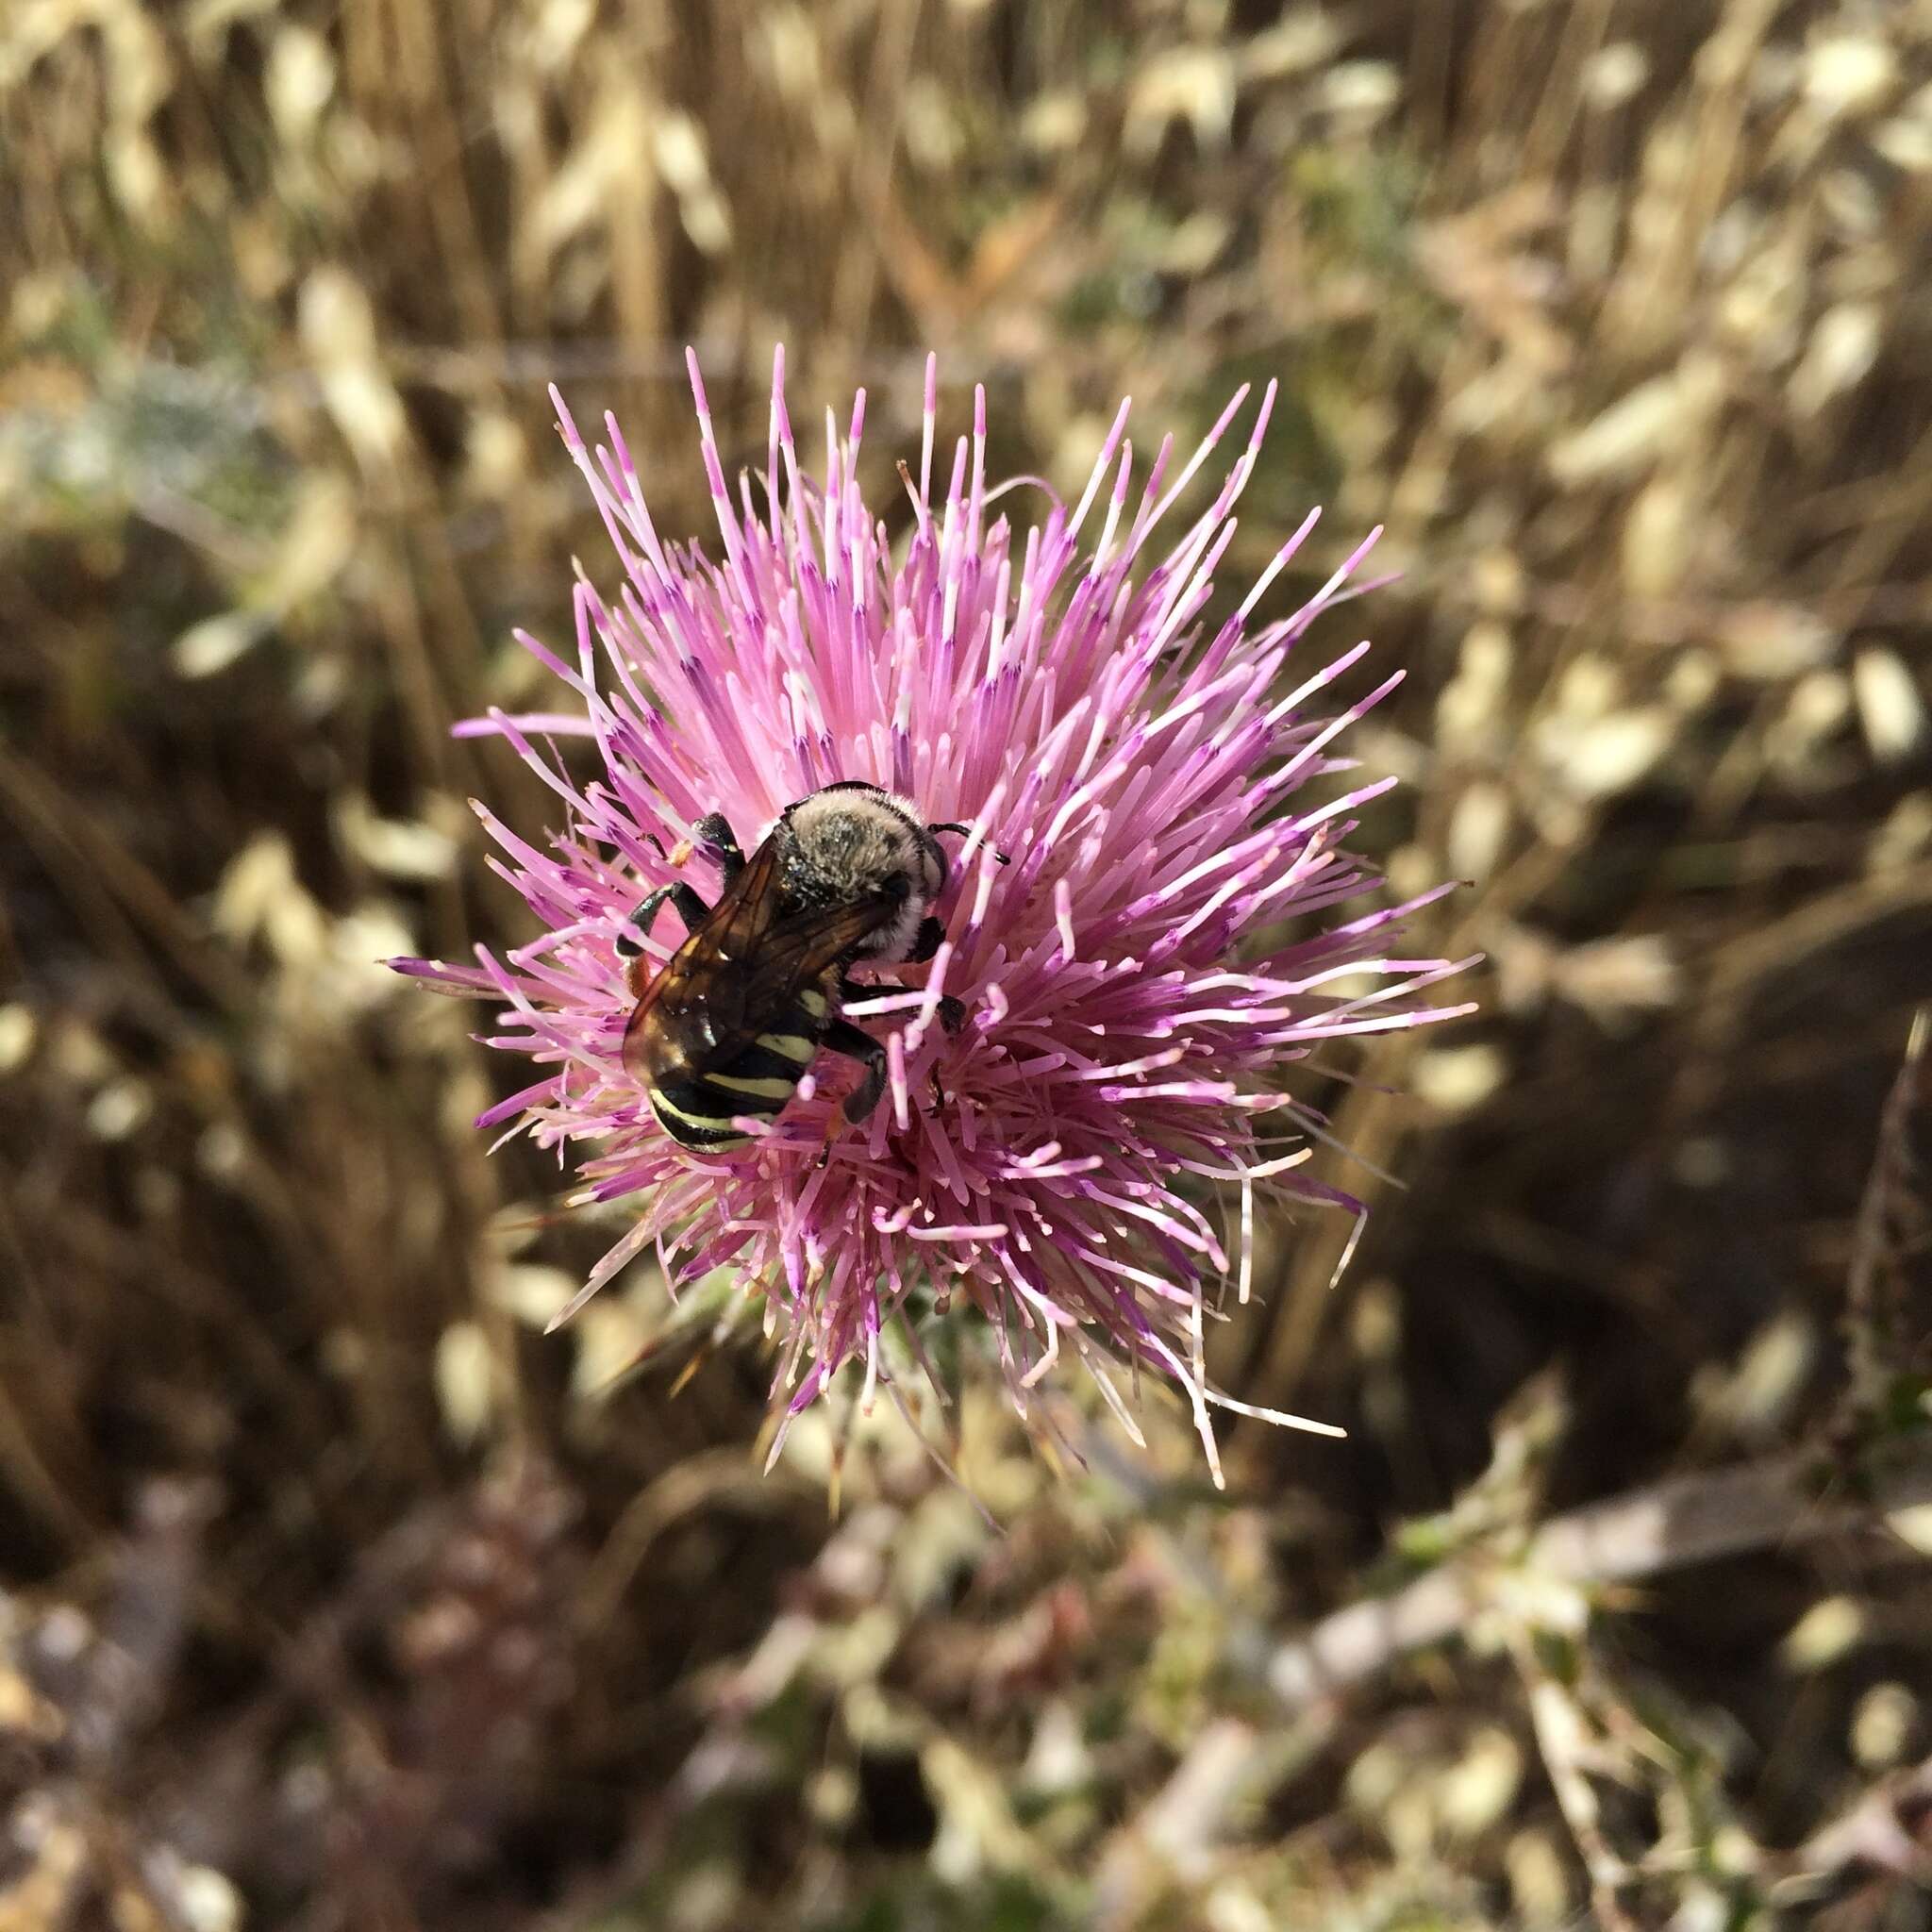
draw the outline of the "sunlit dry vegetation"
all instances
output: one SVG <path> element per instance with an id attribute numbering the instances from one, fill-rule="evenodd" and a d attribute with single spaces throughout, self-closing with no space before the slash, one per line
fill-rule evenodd
<path id="1" fill-rule="evenodd" d="M 877 1928 L 1924 1924 L 1929 1850 L 1924 1048 L 1907 1044 L 1932 979 L 1932 8 L 1912 0 L 1384 4 L 802 0 L 12 0 L 0 23 L 0 1927 Z M 1214 1495 L 1181 1406 L 1149 1395 L 1148 1449 L 1087 1417 L 1085 1472 L 1041 1460 L 959 1348 L 958 1487 L 884 1415 L 863 1424 L 827 1515 L 838 1398 L 758 1474 L 768 1359 L 637 1267 L 560 1336 L 541 1333 L 612 1230 L 554 1216 L 565 1178 L 520 1145 L 491 1159 L 469 1123 L 515 1081 L 471 1041 L 472 1010 L 417 995 L 374 962 L 519 936 L 463 800 L 539 829 L 547 801 L 506 751 L 449 732 L 481 707 L 554 701 L 509 629 L 566 635 L 573 555 L 602 572 L 605 538 L 552 432 L 544 384 L 623 421 L 665 528 L 708 526 L 681 354 L 700 346 L 727 460 L 761 449 L 770 352 L 786 341 L 796 420 L 865 384 L 881 504 L 936 347 L 949 432 L 990 388 L 999 472 L 1082 475 L 1123 392 L 1147 425 L 1199 432 L 1239 381 L 1278 375 L 1284 394 L 1224 578 L 1244 583 L 1316 501 L 1305 593 L 1376 523 L 1390 582 L 1312 641 L 1409 674 L 1353 748 L 1406 780 L 1365 828 L 1398 891 L 1459 876 L 1415 949 L 1483 955 L 1480 1018 L 1296 1072 L 1334 1125 L 1316 1160 L 1374 1210 L 1339 1283 L 1347 1219 L 1263 1220 L 1257 1299 L 1219 1326 L 1211 1358 L 1236 1394 L 1347 1423 L 1346 1445 L 1236 1425 Z"/>

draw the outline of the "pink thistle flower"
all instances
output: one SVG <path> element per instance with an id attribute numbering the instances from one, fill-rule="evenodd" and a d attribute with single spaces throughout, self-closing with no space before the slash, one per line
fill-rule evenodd
<path id="1" fill-rule="evenodd" d="M 1402 675 L 1329 719 L 1310 709 L 1366 642 L 1282 690 L 1301 636 L 1346 590 L 1374 536 L 1292 616 L 1258 622 L 1262 596 L 1314 527 L 1312 512 L 1211 636 L 1200 625 L 1274 399 L 1274 387 L 1213 502 L 1149 568 L 1152 541 L 1245 402 L 1244 388 L 1180 466 L 1167 439 L 1136 495 L 1124 402 L 1077 504 L 1048 497 L 1043 521 L 1016 533 L 985 478 L 985 392 L 935 497 L 936 364 L 927 362 L 922 446 L 903 557 L 858 488 L 863 391 L 841 441 L 828 413 L 824 482 L 804 476 L 784 401 L 782 350 L 776 359 L 764 475 L 727 485 L 694 356 L 690 370 L 723 559 L 660 539 L 615 420 L 593 454 L 553 389 L 564 441 L 591 487 L 625 572 L 614 602 L 579 576 L 573 658 L 521 637 L 582 708 L 474 721 L 459 731 L 502 733 L 564 804 L 565 827 L 541 851 L 476 807 L 543 934 L 475 968 L 399 959 L 398 971 L 504 1004 L 491 1044 L 526 1054 L 545 1074 L 481 1116 L 484 1128 L 515 1122 L 544 1146 L 590 1142 L 579 1202 L 636 1196 L 640 1213 L 558 1322 L 653 1244 L 672 1290 L 728 1263 L 784 1339 L 774 1390 L 790 1422 L 848 1361 L 863 1363 L 865 1398 L 883 1383 L 881 1331 L 896 1322 L 923 1362 L 908 1296 L 965 1301 L 989 1324 L 1016 1406 L 1065 1353 L 1080 1358 L 1136 1440 L 1106 1359 L 1153 1366 L 1185 1391 L 1217 1478 L 1212 1407 L 1321 1428 L 1222 1396 L 1204 1372 L 1204 1317 L 1229 1279 L 1248 1298 L 1257 1191 L 1353 1210 L 1356 1203 L 1304 1172 L 1316 1118 L 1270 1080 L 1322 1041 L 1450 1017 L 1422 995 L 1457 965 L 1387 951 L 1402 917 L 1433 896 L 1317 926 L 1377 880 L 1345 847 L 1355 810 L 1392 778 L 1301 807 L 1307 781 L 1349 767 L 1330 747 Z M 891 968 L 846 1014 L 887 1044 L 886 1099 L 858 1125 L 836 1113 L 854 1070 L 824 1054 L 777 1116 L 738 1123 L 753 1138 L 730 1150 L 690 1149 L 668 1138 L 622 1054 L 633 1004 L 619 946 L 644 894 L 665 884 L 717 885 L 714 858 L 687 842 L 699 819 L 721 812 L 748 851 L 793 801 L 841 779 L 866 779 L 910 799 L 928 821 L 965 824 L 937 910 L 945 934 L 929 964 Z M 532 739 L 568 733 L 594 738 L 603 771 L 579 788 Z M 645 942 L 653 971 L 682 938 L 667 916 Z M 1304 936 L 1256 953 L 1242 941 L 1290 923 Z M 957 1035 L 935 1022 L 944 994 L 967 1008 Z"/>

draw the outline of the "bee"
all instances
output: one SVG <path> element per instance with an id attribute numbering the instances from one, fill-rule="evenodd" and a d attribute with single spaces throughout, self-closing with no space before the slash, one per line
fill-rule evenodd
<path id="1" fill-rule="evenodd" d="M 887 1054 L 882 1044 L 842 1016 L 842 1004 L 866 992 L 845 975 L 858 960 L 916 963 L 932 958 L 944 933 L 931 908 L 946 887 L 950 867 L 936 834 L 969 830 L 958 824 L 926 824 L 910 803 L 866 781 L 845 779 L 787 806 L 764 841 L 746 858 L 723 814 L 711 814 L 693 827 L 693 840 L 720 864 L 724 888 L 713 907 L 684 882 L 655 889 L 641 902 L 617 946 L 635 1002 L 624 1037 L 623 1064 L 645 1089 L 658 1123 L 683 1146 L 708 1152 L 743 1144 L 749 1138 L 733 1117 L 778 1115 L 822 1047 L 860 1061 L 865 1076 L 842 1103 L 845 1121 L 859 1124 L 874 1110 L 887 1082 Z M 667 898 L 686 924 L 687 936 L 660 971 L 648 979 L 641 941 Z M 962 1003 L 945 995 L 937 1009 L 947 1033 L 957 1033 L 966 1018 Z"/>

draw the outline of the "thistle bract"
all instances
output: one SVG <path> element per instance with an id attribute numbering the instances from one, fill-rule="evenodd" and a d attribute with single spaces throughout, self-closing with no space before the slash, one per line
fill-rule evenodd
<path id="1" fill-rule="evenodd" d="M 541 851 L 478 807 L 508 876 L 546 928 L 534 941 L 473 968 L 398 960 L 401 971 L 503 1003 L 491 1044 L 528 1055 L 544 1075 L 481 1116 L 484 1128 L 517 1123 L 545 1146 L 583 1142 L 581 1200 L 634 1199 L 637 1216 L 572 1307 L 652 1245 L 672 1289 L 725 1266 L 768 1302 L 767 1325 L 783 1337 L 774 1397 L 793 1416 L 848 1362 L 889 1383 L 880 1341 L 895 1322 L 923 1360 L 913 1312 L 933 1298 L 988 1324 L 1017 1405 L 1063 1358 L 1084 1362 L 1131 1429 L 1107 1364 L 1147 1366 L 1182 1386 L 1212 1458 L 1212 1389 L 1203 1364 L 1204 1312 L 1226 1291 L 1247 1297 L 1257 1190 L 1345 1209 L 1355 1205 L 1305 1170 L 1313 1119 L 1273 1081 L 1322 1041 L 1443 1018 L 1424 991 L 1454 966 L 1389 952 L 1405 908 L 1354 908 L 1377 877 L 1345 847 L 1356 808 L 1394 781 L 1302 790 L 1339 769 L 1337 738 L 1398 680 L 1328 717 L 1323 694 L 1366 643 L 1300 675 L 1296 646 L 1317 614 L 1344 596 L 1366 542 L 1291 616 L 1262 618 L 1267 591 L 1315 525 L 1295 529 L 1224 623 L 1204 620 L 1275 393 L 1272 386 L 1212 502 L 1158 552 L 1179 501 L 1242 410 L 1244 389 L 1185 462 L 1166 440 L 1137 481 L 1124 403 L 1075 504 L 1031 478 L 988 487 L 984 391 L 935 488 L 937 379 L 928 362 L 918 466 L 903 463 L 898 539 L 858 483 L 864 392 L 841 439 L 828 415 L 824 475 L 806 475 L 787 415 L 779 356 L 764 470 L 726 479 L 694 358 L 691 371 L 720 555 L 661 537 L 615 421 L 593 452 L 558 397 L 561 436 L 592 491 L 623 570 L 614 598 L 577 582 L 574 654 L 523 639 L 571 694 L 568 710 L 480 718 L 463 730 L 502 733 L 562 803 L 564 826 Z M 709 901 L 718 878 L 691 827 L 721 811 L 749 849 L 789 803 L 840 779 L 869 779 L 968 829 L 939 910 L 947 937 L 928 964 L 883 970 L 847 1016 L 887 1042 L 886 1100 L 858 1127 L 833 1119 L 857 1069 L 822 1054 L 790 1106 L 741 1149 L 706 1157 L 668 1139 L 621 1057 L 631 1001 L 616 942 L 644 894 L 684 877 Z M 602 769 L 579 785 L 542 741 L 564 733 L 592 738 Z M 667 915 L 647 944 L 657 965 L 682 937 Z M 935 1021 L 942 992 L 968 1008 L 957 1036 Z M 1007 504 L 1040 506 L 1023 526 Z"/>

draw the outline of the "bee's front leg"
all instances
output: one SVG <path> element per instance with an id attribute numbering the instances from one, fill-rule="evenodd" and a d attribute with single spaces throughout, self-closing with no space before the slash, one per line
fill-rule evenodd
<path id="1" fill-rule="evenodd" d="M 841 1105 L 846 1122 L 857 1125 L 873 1112 L 882 1096 L 888 1076 L 888 1061 L 885 1048 L 874 1038 L 847 1020 L 833 1019 L 820 1037 L 820 1045 L 861 1062 L 866 1069 L 865 1077 Z"/>
<path id="2" fill-rule="evenodd" d="M 922 922 L 905 963 L 923 963 L 933 958 L 944 938 L 944 924 L 935 916 L 927 915 Z M 964 1024 L 967 1011 L 964 1003 L 951 994 L 941 995 L 938 1005 L 940 1022 L 949 1036 L 957 1035 Z"/>
<path id="3" fill-rule="evenodd" d="M 745 858 L 727 821 L 723 814 L 714 812 L 702 819 L 693 828 L 693 840 L 714 855 L 720 867 L 724 882 L 727 886 L 734 880 L 745 863 Z"/>
<path id="4" fill-rule="evenodd" d="M 911 950 L 908 954 L 906 963 L 923 963 L 933 958 L 944 938 L 944 925 L 936 916 L 928 915 L 922 923 L 916 933 Z M 952 994 L 941 995 L 938 1005 L 939 1019 L 948 1036 L 957 1035 L 963 1026 L 967 1014 L 965 1004 Z"/>

